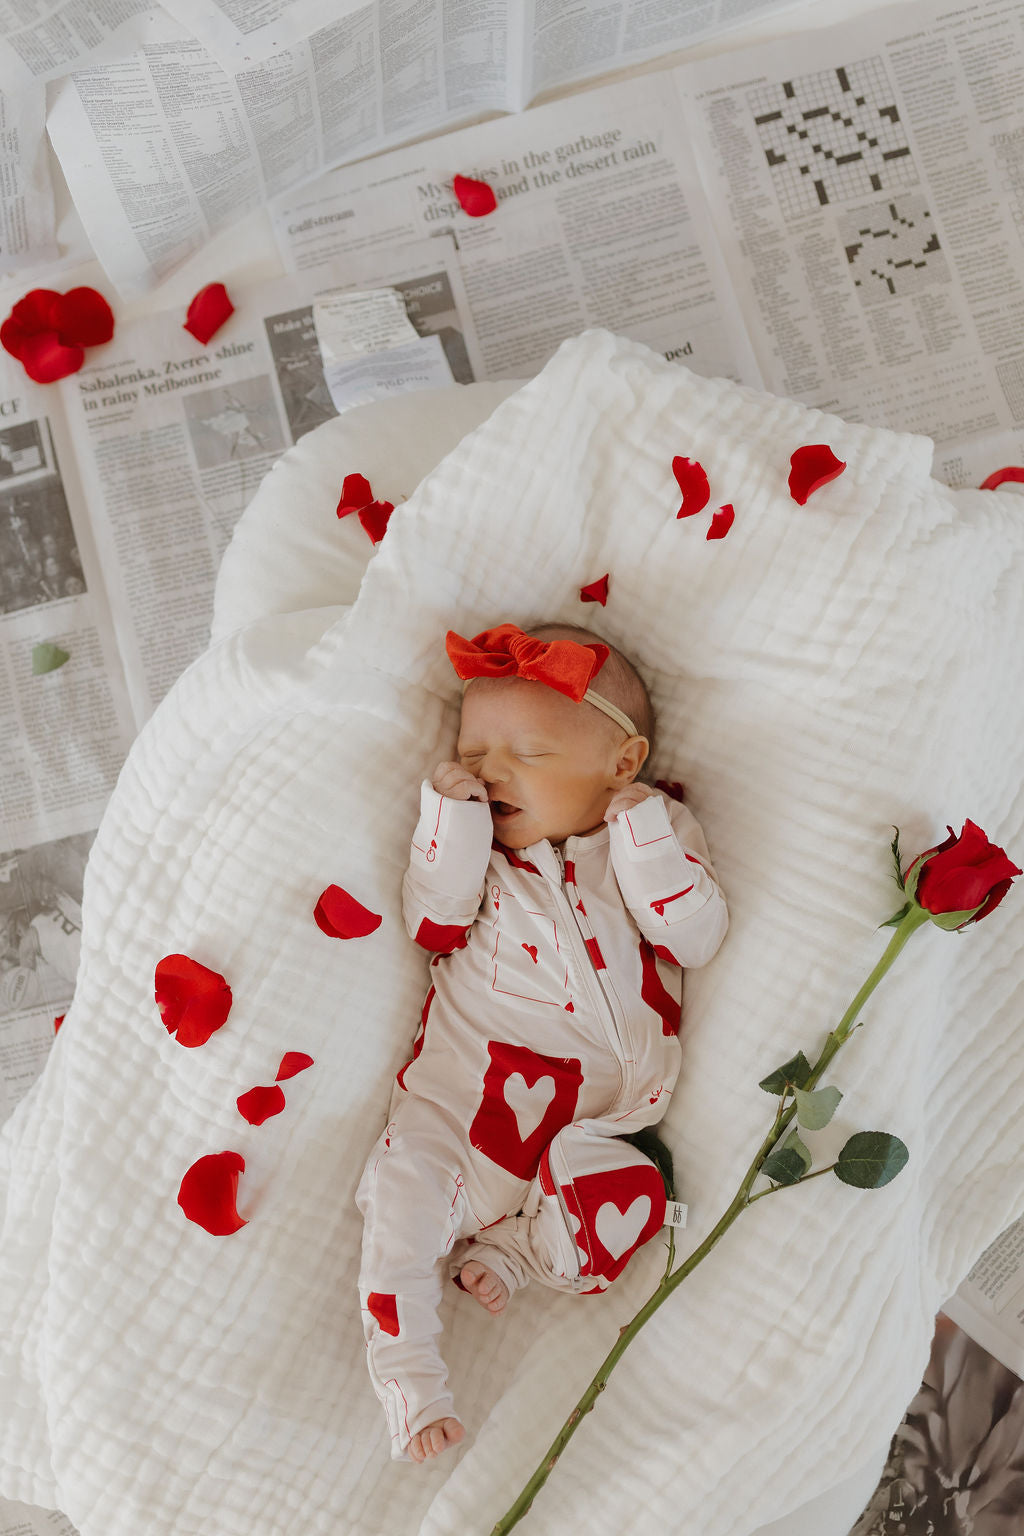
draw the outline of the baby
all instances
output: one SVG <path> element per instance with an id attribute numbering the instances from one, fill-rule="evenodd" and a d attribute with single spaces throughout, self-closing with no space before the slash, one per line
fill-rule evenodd
<path id="1" fill-rule="evenodd" d="M 394 1459 L 422 1462 L 464 1439 L 438 1346 L 440 1301 L 446 1276 L 495 1316 L 530 1277 L 557 1290 L 588 1295 L 603 1292 L 665 1223 L 666 1197 L 660 1172 L 625 1136 L 661 1119 L 678 1075 L 681 968 L 704 965 L 720 947 L 729 919 L 701 830 L 688 809 L 637 778 L 649 757 L 655 724 L 646 688 L 628 659 L 590 632 L 570 625 L 543 625 L 528 633 L 507 622 L 467 640 L 449 631 L 445 647 L 464 688 L 456 761 L 443 761 L 421 786 L 421 811 L 403 884 L 403 916 L 414 941 L 432 953 L 432 977 L 411 1059 L 397 1074 L 388 1123 L 367 1160 L 355 1198 L 365 1222 L 359 1290 L 371 1381 L 388 1417 Z"/>

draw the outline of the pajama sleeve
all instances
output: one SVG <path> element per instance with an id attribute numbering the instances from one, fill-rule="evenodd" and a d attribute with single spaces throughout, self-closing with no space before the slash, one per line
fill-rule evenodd
<path id="1" fill-rule="evenodd" d="M 439 795 L 427 779 L 421 782 L 421 814 L 412 839 L 409 865 L 403 881 L 403 916 L 410 935 L 426 950 L 448 953 L 465 945 L 483 895 L 485 874 L 490 858 L 493 828 L 489 805 L 476 799 L 461 801 Z"/>
<path id="2" fill-rule="evenodd" d="M 658 793 L 616 816 L 610 824 L 610 850 L 613 867 L 622 896 L 643 936 L 686 968 L 706 964 L 718 950 L 728 926 L 727 906 L 712 869 L 704 836 L 693 815 L 677 801 L 668 802 Z"/>

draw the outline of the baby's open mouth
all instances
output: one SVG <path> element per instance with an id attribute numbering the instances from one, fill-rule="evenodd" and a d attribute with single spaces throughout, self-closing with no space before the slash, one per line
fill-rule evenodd
<path id="1" fill-rule="evenodd" d="M 491 806 L 492 810 L 496 815 L 505 816 L 518 813 L 519 808 L 505 802 L 496 800 L 491 802 Z"/>

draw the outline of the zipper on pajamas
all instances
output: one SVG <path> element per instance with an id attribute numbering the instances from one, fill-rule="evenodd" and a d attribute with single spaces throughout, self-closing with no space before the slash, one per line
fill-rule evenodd
<path id="1" fill-rule="evenodd" d="M 629 1046 L 625 1037 L 626 1032 L 619 1025 L 614 1006 L 601 982 L 586 945 L 571 902 L 565 892 L 564 856 L 558 848 L 553 848 L 561 876 L 559 895 L 570 915 L 569 934 L 578 970 L 584 979 L 594 1007 L 594 988 L 599 996 L 600 1004 L 595 1010 L 599 1017 L 604 1015 L 611 1025 L 610 1037 L 613 1047 L 617 1048 L 620 1064 L 620 1093 L 627 1102 L 632 1091 L 635 1074 L 635 1064 L 628 1056 Z M 582 956 L 576 942 L 582 941 Z"/>

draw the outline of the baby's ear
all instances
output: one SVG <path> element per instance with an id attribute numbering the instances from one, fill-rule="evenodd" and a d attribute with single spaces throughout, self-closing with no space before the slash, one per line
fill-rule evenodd
<path id="1" fill-rule="evenodd" d="M 637 735 L 627 738 L 619 750 L 615 776 L 622 778 L 623 785 L 630 783 L 638 776 L 649 754 L 649 744 L 646 737 Z"/>

